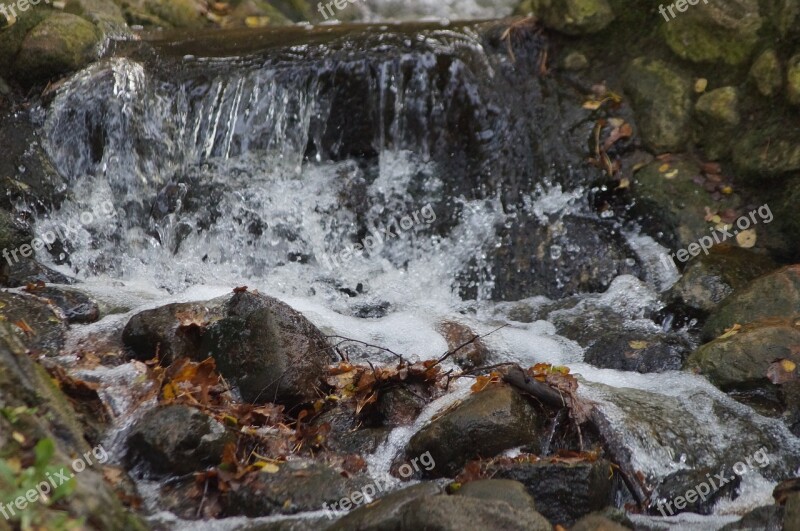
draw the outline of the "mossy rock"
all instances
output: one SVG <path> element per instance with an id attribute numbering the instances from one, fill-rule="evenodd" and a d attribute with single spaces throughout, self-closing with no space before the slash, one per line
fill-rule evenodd
<path id="1" fill-rule="evenodd" d="M 790 173 L 800 171 L 800 131 L 796 128 L 786 127 L 787 117 L 785 113 L 779 110 L 775 109 L 753 121 L 749 121 L 738 129 L 738 134 L 733 138 L 732 147 L 732 160 L 736 169 L 743 177 L 758 178 L 758 179 L 783 177 Z"/>
<path id="2" fill-rule="evenodd" d="M 741 64 L 750 57 L 758 41 L 759 31 L 764 23 L 760 14 L 758 0 L 728 0 L 724 2 L 701 2 L 694 6 L 689 5 L 687 10 L 664 24 L 663 34 L 667 44 L 679 57 L 695 62 L 720 62 L 732 65 Z"/>
<path id="3" fill-rule="evenodd" d="M 750 72 L 750 76 L 754 81 L 759 92 L 766 97 L 772 96 L 780 90 L 783 84 L 783 75 L 780 61 L 775 50 L 769 49 L 760 54 L 752 66 Z"/>
<path id="4" fill-rule="evenodd" d="M 0 430 L 6 435 L 11 427 L 28 441 L 53 440 L 55 451 L 50 464 L 68 469 L 74 458 L 92 454 L 79 425 L 69 401 L 42 366 L 35 363 L 27 353 L 27 348 L 9 323 L 0 322 L 0 408 L 5 414 L 0 416 Z M 95 455 L 95 460 L 74 478 L 75 490 L 60 502 L 60 511 L 41 504 L 31 506 L 41 520 L 43 530 L 66 515 L 73 520 L 84 519 L 80 529 L 96 530 L 121 529 L 136 531 L 148 529 L 139 518 L 126 510 L 104 480 L 100 461 L 103 457 Z M 6 441 L 0 445 L 0 458 L 23 458 L 22 452 L 28 452 L 15 441 Z M 9 420 L 8 411 L 16 411 Z M 5 440 L 0 434 L 0 442 Z"/>
<path id="5" fill-rule="evenodd" d="M 702 335 L 704 339 L 710 340 L 719 336 L 736 324 L 742 325 L 773 318 L 781 318 L 800 314 L 800 265 L 792 265 L 756 279 L 742 289 L 727 298 L 710 316 L 703 328 Z"/>
<path id="6" fill-rule="evenodd" d="M 797 54 L 789 60 L 787 68 L 787 97 L 790 103 L 794 105 L 800 105 L 800 54 Z"/>
<path id="7" fill-rule="evenodd" d="M 23 40 L 15 62 L 15 68 L 22 81 L 31 84 L 45 81 L 57 76 L 78 70 L 96 58 L 100 43 L 103 38 L 102 32 L 89 22 L 75 15 L 64 13 L 60 13 L 49 17 L 34 27 Z"/>
<path id="8" fill-rule="evenodd" d="M 14 24 L 1 30 L 0 31 L 0 72 L 9 79 L 15 78 L 13 67 L 23 41 L 30 31 L 54 12 L 50 7 L 41 7 L 38 9 L 28 11 L 24 17 L 18 18 Z"/>
<path id="9" fill-rule="evenodd" d="M 173 28 L 200 28 L 208 25 L 208 21 L 201 14 L 198 3 L 193 0 L 146 0 L 145 5 L 147 12 L 170 24 Z"/>
<path id="10" fill-rule="evenodd" d="M 703 94 L 698 100 L 695 107 L 695 113 L 698 123 L 695 138 L 696 143 L 703 148 L 707 157 L 713 160 L 718 160 L 728 155 L 730 151 L 730 136 L 734 129 L 739 123 L 741 119 L 739 112 L 739 93 L 735 87 L 723 87 Z"/>
<path id="11" fill-rule="evenodd" d="M 533 13 L 541 19 L 545 25 L 561 32 L 571 35 L 579 35 L 599 32 L 604 29 L 614 20 L 615 16 L 613 11 L 607 0 L 526 0 L 517 8 L 517 12 L 521 14 Z"/>
<path id="12" fill-rule="evenodd" d="M 777 359 L 789 359 L 796 363 L 800 363 L 800 352 L 795 348 L 800 342 L 800 317 L 793 319 L 756 322 L 744 327 L 736 333 L 727 337 L 721 337 L 702 346 L 691 355 L 687 362 L 687 367 L 706 376 L 711 382 L 723 389 L 750 389 L 768 384 L 767 373 L 771 363 Z"/>
<path id="13" fill-rule="evenodd" d="M 127 25 L 121 8 L 111 0 L 69 0 L 66 5 L 65 12 L 77 15 L 93 23 L 106 35 L 110 37 L 121 38 L 127 37 L 133 35 Z"/>
<path id="14" fill-rule="evenodd" d="M 649 148 L 657 152 L 681 150 L 688 140 L 688 124 L 690 119 L 691 101 L 690 97 L 691 87 L 689 76 L 661 60 L 652 60 L 642 57 L 633 60 L 624 75 L 625 90 L 631 97 L 642 139 Z"/>

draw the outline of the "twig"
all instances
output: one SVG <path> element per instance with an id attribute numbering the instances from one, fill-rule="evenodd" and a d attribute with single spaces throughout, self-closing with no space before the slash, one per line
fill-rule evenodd
<path id="1" fill-rule="evenodd" d="M 509 324 L 505 324 L 501 326 L 484 335 L 477 335 L 468 341 L 459 346 L 455 349 L 447 352 L 442 355 L 430 368 L 440 364 L 449 357 L 456 353 L 463 348 L 481 338 L 486 337 L 510 325 Z"/>
<path id="2" fill-rule="evenodd" d="M 325 338 L 330 339 L 337 338 L 342 340 L 332 347 L 331 348 L 336 348 L 343 343 L 350 342 L 358 343 L 362 345 L 367 347 L 374 348 L 388 352 L 393 355 L 400 359 L 404 363 L 408 363 L 403 356 L 387 348 L 372 344 L 362 341 L 345 337 L 340 335 L 329 335 Z"/>

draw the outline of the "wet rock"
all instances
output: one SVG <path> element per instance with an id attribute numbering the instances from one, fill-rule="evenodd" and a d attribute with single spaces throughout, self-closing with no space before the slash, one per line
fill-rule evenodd
<path id="1" fill-rule="evenodd" d="M 615 278 L 624 274 L 638 275 L 642 271 L 635 254 L 622 235 L 617 226 L 611 222 L 569 215 L 545 224 L 534 218 L 520 219 L 512 227 L 499 229 L 500 243 L 487 251 L 492 268 L 485 276 L 493 281 L 492 299 L 497 300 L 517 300 L 535 295 L 542 295 L 556 299 L 578 293 L 605 291 Z M 471 280 L 471 288 L 462 288 L 462 297 L 476 298 L 475 280 Z"/>
<path id="2" fill-rule="evenodd" d="M 38 297 L 46 299 L 61 309 L 67 319 L 67 323 L 76 323 L 83 324 L 95 322 L 99 319 L 100 313 L 98 303 L 88 296 L 78 290 L 60 287 L 50 286 L 41 287 L 35 286 L 25 290 Z"/>
<path id="3" fill-rule="evenodd" d="M 308 460 L 298 460 L 280 463 L 278 472 L 247 475 L 239 489 L 229 491 L 222 501 L 224 516 L 246 516 L 251 517 L 268 516 L 274 514 L 293 514 L 304 511 L 323 510 L 325 504 L 331 505 L 359 490 L 366 482 L 364 478 L 357 479 L 347 478 L 335 469 L 323 464 Z"/>
<path id="4" fill-rule="evenodd" d="M 406 456 L 414 457 L 430 452 L 436 467 L 423 473 L 430 477 L 445 477 L 455 475 L 469 459 L 477 457 L 492 457 L 505 450 L 524 445 L 537 446 L 542 424 L 540 415 L 529 402 L 509 386 L 503 384 L 494 386 L 473 395 L 435 419 L 412 437 L 406 449 Z"/>
<path id="5" fill-rule="evenodd" d="M 631 96 L 642 138 L 648 148 L 656 152 L 679 151 L 684 147 L 688 139 L 688 125 L 691 109 L 691 84 L 688 76 L 663 61 L 639 57 L 633 61 L 624 74 L 625 91 Z"/>
<path id="6" fill-rule="evenodd" d="M 800 54 L 797 54 L 788 61 L 787 70 L 787 97 L 790 103 L 796 105 L 800 105 Z"/>
<path id="7" fill-rule="evenodd" d="M 580 311 L 557 311 L 550 314 L 548 319 L 555 324 L 557 333 L 580 344 L 584 349 L 584 361 L 597 367 L 646 373 L 680 369 L 691 348 L 690 344 L 676 333 L 665 333 L 651 321 L 645 320 L 634 321 L 623 315 L 601 306 L 592 307 L 582 304 Z"/>
<path id="8" fill-rule="evenodd" d="M 758 33 L 764 23 L 760 13 L 758 0 L 732 0 L 724 3 L 704 2 L 689 6 L 684 4 L 683 13 L 676 12 L 677 16 L 664 25 L 664 36 L 667 44 L 681 58 L 696 62 L 721 62 L 736 66 L 749 58 L 758 40 Z"/>
<path id="9" fill-rule="evenodd" d="M 64 344 L 66 331 L 66 325 L 55 306 L 36 297 L 5 292 L 0 292 L 0 316 L 6 321 L 13 324 L 21 334 L 26 336 L 28 346 L 35 352 L 48 356 L 57 356 Z"/>
<path id="10" fill-rule="evenodd" d="M 784 527 L 784 508 L 777 505 L 769 505 L 756 508 L 746 514 L 738 521 L 727 524 L 718 530 L 721 531 L 750 531 L 754 530 L 765 531 L 782 531 L 785 529 L 792 529 L 792 527 Z M 797 524 L 800 525 L 800 520 Z"/>
<path id="11" fill-rule="evenodd" d="M 415 500 L 406 506 L 402 521 L 402 529 L 425 529 L 433 531 L 456 531 L 466 529 L 494 529 L 536 531 L 550 531 L 552 527 L 545 517 L 534 511 L 517 509 L 502 501 L 487 500 L 477 503 L 467 497 L 439 495 Z"/>
<path id="12" fill-rule="evenodd" d="M 234 440 L 222 424 L 199 410 L 185 405 L 167 405 L 148 413 L 134 425 L 128 439 L 129 452 L 127 457 L 130 463 L 144 461 L 157 473 L 189 474 L 220 463 L 225 444 Z"/>
<path id="13" fill-rule="evenodd" d="M 708 341 L 722 335 L 724 331 L 736 324 L 742 325 L 767 318 L 780 318 L 800 314 L 800 265 L 792 265 L 784 268 L 754 280 L 722 302 L 716 310 L 710 315 L 703 328 L 702 333 L 704 339 Z"/>
<path id="14" fill-rule="evenodd" d="M 590 512 L 602 509 L 613 502 L 613 497 L 617 484 L 616 475 L 613 480 L 609 476 L 610 463 L 603 459 L 593 462 L 586 462 L 573 464 L 544 462 L 532 463 L 515 463 L 490 466 L 489 472 L 494 479 L 511 479 L 522 483 L 535 500 L 538 511 L 554 524 L 569 526 Z"/>
<path id="15" fill-rule="evenodd" d="M 523 484 L 517 481 L 502 479 L 488 479 L 473 481 L 463 485 L 453 494 L 459 496 L 464 496 L 480 500 L 488 500 L 503 501 L 519 511 L 536 511 L 535 499 L 530 495 Z"/>
<path id="16" fill-rule="evenodd" d="M 0 284 L 9 287 L 18 287 L 41 282 L 48 284 L 72 284 L 74 280 L 30 258 L 24 258 L 18 261 L 13 261 L 9 266 L 6 261 L 0 264 Z"/>
<path id="17" fill-rule="evenodd" d="M 570 529 L 570 531 L 626 531 L 629 529 L 633 529 L 633 526 L 624 526 L 617 522 L 608 518 L 602 514 L 598 513 L 592 513 L 578 520 Z"/>
<path id="18" fill-rule="evenodd" d="M 49 374 L 28 355 L 27 348 L 8 322 L 0 322 L 0 408 L 5 412 L 16 411 L 10 418 L 0 414 L 0 461 L 12 457 L 34 462 L 30 444 L 49 438 L 54 444 L 54 454 L 47 462 L 48 467 L 68 469 L 76 456 L 88 455 L 92 464 L 75 477 L 74 490 L 60 501 L 57 507 L 42 504 L 37 510 L 38 525 L 44 528 L 56 529 L 63 526 L 65 515 L 77 526 L 89 529 L 128 529 L 135 531 L 147 529 L 139 518 L 127 512 L 104 480 L 101 466 L 105 461 L 99 447 L 94 454 L 87 444 L 69 401 L 54 383 Z M 19 433 L 27 443 L 23 447 L 12 433 Z M 12 522 L 12 527 L 17 529 L 18 520 Z"/>
<path id="19" fill-rule="evenodd" d="M 715 480 L 715 475 L 721 470 L 709 468 L 701 468 L 676 471 L 665 478 L 654 491 L 651 499 L 650 512 L 655 515 L 670 516 L 686 512 L 708 515 L 713 513 L 714 504 L 721 499 L 736 497 L 736 491 L 741 483 L 741 476 L 735 475 L 724 485 L 716 489 L 720 480 Z M 726 467 L 727 472 L 731 470 Z M 693 490 L 693 494 L 688 493 Z"/>
<path id="20" fill-rule="evenodd" d="M 684 253 L 676 252 L 674 262 L 678 264 L 700 254 L 701 250 L 699 246 L 692 248 L 691 255 L 687 249 L 689 245 L 697 242 L 699 238 L 708 235 L 711 224 L 705 221 L 706 209 L 711 205 L 720 211 L 738 207 L 739 198 L 734 194 L 722 197 L 719 201 L 715 201 L 711 193 L 695 181 L 700 175 L 700 170 L 696 163 L 685 157 L 674 157 L 668 162 L 656 161 L 640 169 L 635 175 L 631 190 L 635 203 L 631 213 L 639 219 L 646 231 L 658 241 L 672 249 L 684 249 Z"/>
<path id="21" fill-rule="evenodd" d="M 360 531 L 388 531 L 402 528 L 404 510 L 408 504 L 417 499 L 430 497 L 441 493 L 441 488 L 433 482 L 424 482 L 392 492 L 380 498 L 374 503 L 359 506 L 335 522 L 327 531 L 348 531 L 356 529 Z"/>
<path id="22" fill-rule="evenodd" d="M 758 90 L 763 96 L 770 97 L 777 93 L 781 88 L 783 84 L 783 76 L 781 63 L 774 49 L 768 49 L 761 53 L 752 65 L 750 72 L 750 76 L 755 83 Z"/>
<path id="23" fill-rule="evenodd" d="M 173 304 L 142 312 L 132 317 L 123 331 L 123 341 L 134 359 L 147 360 L 158 354 L 167 364 L 178 357 L 186 356 L 199 361 L 210 356 L 215 359 L 219 371 L 230 383 L 238 388 L 244 400 L 265 402 L 275 400 L 292 402 L 315 399 L 318 380 L 331 360 L 327 343 L 321 332 L 303 316 L 281 301 L 267 296 L 249 292 L 241 292 L 207 302 Z"/>
<path id="24" fill-rule="evenodd" d="M 745 326 L 737 333 L 729 337 L 722 337 L 700 347 L 688 358 L 687 367 L 703 374 L 714 384 L 724 389 L 745 389 L 767 384 L 767 372 L 771 363 L 777 359 L 788 359 L 800 364 L 800 353 L 797 348 L 800 343 L 800 319 L 792 320 L 755 322 Z"/>
<path id="25" fill-rule="evenodd" d="M 89 22 L 77 16 L 66 13 L 59 13 L 45 19 L 31 30 L 22 42 L 15 64 L 21 78 L 29 84 L 43 82 L 56 76 L 78 70 L 97 57 L 102 36 L 102 32 Z"/>
<path id="26" fill-rule="evenodd" d="M 439 325 L 439 331 L 443 335 L 447 342 L 449 351 L 459 350 L 450 357 L 462 368 L 467 369 L 474 368 L 486 364 L 490 354 L 484 342 L 479 338 L 464 346 L 463 345 L 474 339 L 476 335 L 468 326 L 452 321 L 445 321 Z"/>
<path id="27" fill-rule="evenodd" d="M 794 492 L 786 499 L 784 514 L 783 529 L 786 530 L 796 529 L 800 528 L 800 493 Z"/>
<path id="28" fill-rule="evenodd" d="M 329 347 L 323 334 L 301 314 L 277 299 L 248 292 L 234 294 L 226 304 L 225 317 L 209 326 L 204 335 L 199 349 L 202 356 L 210 355 L 216 360 L 219 371 L 229 382 L 238 387 L 243 399 L 252 402 L 267 402 L 276 400 L 288 402 L 309 401 L 317 398 L 317 385 L 326 367 L 332 360 Z"/>
<path id="29" fill-rule="evenodd" d="M 579 35 L 595 33 L 607 27 L 615 18 L 613 11 L 607 0 L 526 0 L 517 8 L 517 12 L 526 14 L 531 12 L 538 17 L 549 27 L 570 35 Z"/>
<path id="30" fill-rule="evenodd" d="M 422 397 L 406 388 L 400 387 L 389 390 L 380 396 L 378 403 L 378 411 L 385 423 L 391 426 L 409 425 L 414 421 L 425 406 L 426 402 Z"/>
<path id="31" fill-rule="evenodd" d="M 775 270 L 777 266 L 768 256 L 737 247 L 719 245 L 711 248 L 709 254 L 702 254 L 689 262 L 681 277 L 664 298 L 677 301 L 693 309 L 705 312 L 709 312 L 735 291 L 743 288 L 747 283 L 760 276 Z"/>
<path id="32" fill-rule="evenodd" d="M 266 25 L 285 24 L 290 22 L 282 12 L 268 2 L 261 0 L 244 0 L 237 5 L 225 18 L 223 23 L 224 27 L 247 27 L 248 24 L 253 25 L 263 24 Z"/>
<path id="33" fill-rule="evenodd" d="M 132 358 L 143 361 L 151 359 L 157 356 L 167 365 L 182 357 L 198 358 L 202 355 L 199 350 L 201 331 L 197 326 L 191 326 L 195 321 L 200 325 L 221 317 L 218 308 L 206 303 L 198 302 L 170 304 L 136 314 L 129 320 L 122 333 L 123 342 L 130 352 Z"/>

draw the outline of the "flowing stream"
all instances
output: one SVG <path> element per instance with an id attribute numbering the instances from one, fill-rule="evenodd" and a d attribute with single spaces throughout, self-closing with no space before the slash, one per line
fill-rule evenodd
<path id="1" fill-rule="evenodd" d="M 635 468 L 654 481 L 687 466 L 720 466 L 726 459 L 743 459 L 762 447 L 767 448 L 771 466 L 744 476 L 741 496 L 718 506 L 713 517 L 685 516 L 670 520 L 688 529 L 709 529 L 771 499 L 770 467 L 775 475 L 798 466 L 786 456 L 800 454 L 798 442 L 779 420 L 763 417 L 690 373 L 641 374 L 596 368 L 584 363 L 581 346 L 556 334 L 554 325 L 548 321 L 519 322 L 509 314 L 510 303 L 518 299 L 534 308 L 548 300 L 506 288 L 503 297 L 493 296 L 504 272 L 491 257 L 505 243 L 497 234 L 527 218 L 552 228 L 567 214 L 593 219 L 580 149 L 557 125 L 563 102 L 548 81 L 514 81 L 508 56 L 487 49 L 486 40 L 472 28 L 434 25 L 395 33 L 369 29 L 352 38 L 343 33 L 303 36 L 278 43 L 253 42 L 203 55 L 181 40 L 127 47 L 71 78 L 41 112 L 42 142 L 64 180 L 66 200 L 36 224 L 41 235 L 57 224 L 83 222 L 68 246 L 38 259 L 85 282 L 81 287 L 124 312 L 72 330 L 69 344 L 79 346 L 84 337 L 112 329 L 137 311 L 179 300 L 205 300 L 241 285 L 281 298 L 325 331 L 381 345 L 414 359 L 428 359 L 448 350 L 437 327 L 443 320 L 456 320 L 483 334 L 505 323 L 510 325 L 485 339 L 496 361 L 565 364 L 581 377 L 581 396 L 596 401 L 619 436 L 615 443 L 627 451 Z M 647 316 L 660 305 L 658 293 L 677 278 L 656 260 L 661 248 L 639 232 L 620 229 L 640 273 L 618 275 L 603 294 L 582 295 L 588 303 L 612 308 L 640 326 L 658 328 Z M 82 375 L 99 379 L 121 430 L 130 423 L 134 364 Z M 427 418 L 466 392 L 463 384 L 429 407 L 412 427 L 398 428 L 368 461 L 372 474 L 385 474 L 393 457 Z M 450 5 L 387 1 L 369 7 L 367 16 L 413 16 L 417 9 L 448 17 Z M 579 235 L 566 233 L 566 245 L 551 246 L 545 253 L 582 252 Z M 477 1 L 464 8 L 474 17 L 498 15 Z M 553 282 L 565 284 L 571 272 L 556 270 Z M 369 251 L 341 253 L 362 241 Z M 207 523 L 207 529 L 234 528 L 229 524 Z M 522 96 L 528 102 L 524 114 L 516 110 Z"/>

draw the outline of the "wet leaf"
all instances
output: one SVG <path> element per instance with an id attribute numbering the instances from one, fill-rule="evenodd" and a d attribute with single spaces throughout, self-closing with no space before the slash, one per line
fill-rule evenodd
<path id="1" fill-rule="evenodd" d="M 698 78 L 695 82 L 694 89 L 696 93 L 704 93 L 708 85 L 708 80 L 704 78 Z"/>
<path id="2" fill-rule="evenodd" d="M 648 341 L 634 340 L 629 342 L 629 346 L 634 349 L 637 350 L 641 350 L 647 348 L 648 344 Z"/>
<path id="3" fill-rule="evenodd" d="M 756 245 L 757 238 L 756 229 L 748 229 L 740 232 L 736 236 L 736 240 L 739 246 L 743 248 L 751 248 Z"/>
<path id="4" fill-rule="evenodd" d="M 719 336 L 719 339 L 725 339 L 733 336 L 737 334 L 741 329 L 741 325 L 737 323 L 738 324 L 735 324 L 731 327 L 725 330 L 723 334 Z"/>
<path id="5" fill-rule="evenodd" d="M 781 385 L 797 379 L 797 364 L 788 359 L 780 359 L 773 362 L 768 368 L 766 374 L 767 378 L 774 384 Z"/>

